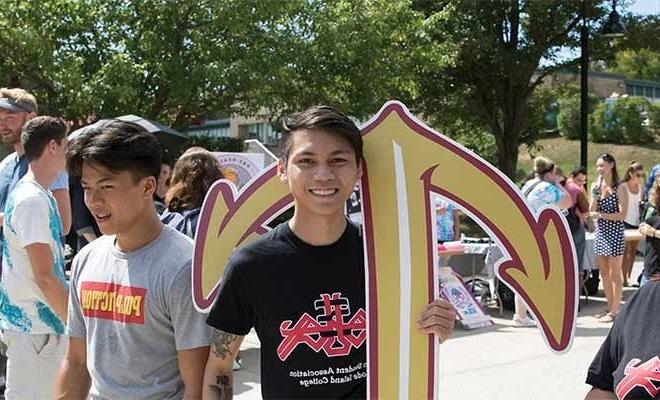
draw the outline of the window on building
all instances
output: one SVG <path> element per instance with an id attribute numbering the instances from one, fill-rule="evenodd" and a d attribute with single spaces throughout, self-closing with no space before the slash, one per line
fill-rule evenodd
<path id="1" fill-rule="evenodd" d="M 654 88 L 652 87 L 646 87 L 645 90 L 645 94 L 644 92 L 645 97 L 650 98 L 648 99 L 653 99 L 654 95 Z"/>
<path id="2" fill-rule="evenodd" d="M 277 144 L 281 137 L 281 133 L 274 130 L 271 124 L 267 122 L 260 123 L 248 124 L 241 127 L 242 136 L 248 139 L 256 139 L 265 144 L 273 145 Z"/>

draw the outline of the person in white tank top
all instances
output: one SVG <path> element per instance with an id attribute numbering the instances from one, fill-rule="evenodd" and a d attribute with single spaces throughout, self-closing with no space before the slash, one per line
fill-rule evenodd
<path id="1" fill-rule="evenodd" d="M 626 229 L 637 229 L 640 223 L 640 202 L 643 198 L 643 186 L 639 183 L 643 181 L 643 165 L 633 160 L 625 173 L 622 182 L 628 193 L 628 201 L 626 214 L 624 221 Z M 630 277 L 635 258 L 636 252 L 639 242 L 637 241 L 627 241 L 624 252 L 622 265 L 623 281 L 623 286 L 628 286 L 628 282 Z"/>

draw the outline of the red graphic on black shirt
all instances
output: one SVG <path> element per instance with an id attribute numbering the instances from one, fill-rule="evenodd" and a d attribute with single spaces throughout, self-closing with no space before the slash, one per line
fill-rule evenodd
<path id="1" fill-rule="evenodd" d="M 366 339 L 366 312 L 361 308 L 351 317 L 349 299 L 342 297 L 340 292 L 331 294 L 321 294 L 321 299 L 314 302 L 314 308 L 321 313 L 315 318 L 311 317 L 308 313 L 304 313 L 294 326 L 291 320 L 282 322 L 279 329 L 283 339 L 277 350 L 280 360 L 285 361 L 298 345 L 305 344 L 316 352 L 323 350 L 328 357 L 332 357 L 348 355 L 352 348 L 359 348 Z"/>
<path id="2" fill-rule="evenodd" d="M 634 366 L 642 360 L 638 359 L 633 359 L 629 361 L 625 368 L 625 376 L 616 387 L 616 394 L 619 399 L 623 399 L 636 387 L 641 387 L 648 393 L 651 398 L 655 398 L 660 390 L 660 359 L 656 356 L 644 363 L 637 366 Z"/>

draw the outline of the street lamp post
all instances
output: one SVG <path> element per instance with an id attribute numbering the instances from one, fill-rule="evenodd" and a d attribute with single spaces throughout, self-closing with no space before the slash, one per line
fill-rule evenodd
<path id="1" fill-rule="evenodd" d="M 581 51 L 580 67 L 581 73 L 580 85 L 581 91 L 580 124 L 580 165 L 588 169 L 588 71 L 589 64 L 588 41 L 588 37 L 589 33 L 588 29 L 586 7 L 586 0 L 582 0 L 582 23 L 580 35 Z M 616 0 L 612 0 L 612 10 L 602 30 L 601 35 L 605 37 L 619 37 L 625 35 L 626 30 L 616 9 Z"/>
<path id="2" fill-rule="evenodd" d="M 589 61 L 588 46 L 588 30 L 586 10 L 586 0 L 582 0 L 582 18 L 583 18 L 580 37 L 581 47 L 581 56 L 580 63 L 581 77 L 580 82 L 581 92 L 580 123 L 580 165 L 588 169 L 588 65 Z"/>

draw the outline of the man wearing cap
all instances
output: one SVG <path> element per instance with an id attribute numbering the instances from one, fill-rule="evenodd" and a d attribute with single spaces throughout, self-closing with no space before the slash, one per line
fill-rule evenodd
<path id="1" fill-rule="evenodd" d="M 18 182 L 28 172 L 28 163 L 21 140 L 22 127 L 37 115 L 37 103 L 35 97 L 25 90 L 18 88 L 0 88 L 0 137 L 4 143 L 12 146 L 15 151 L 4 158 L 0 163 L 0 243 L 4 243 L 4 238 L 2 228 L 4 224 L 4 211 L 7 198 Z M 62 221 L 63 235 L 67 234 L 71 225 L 71 211 L 68 188 L 68 175 L 63 171 L 56 179 L 49 188 L 55 198 Z M 0 342 L 0 393 L 4 393 L 5 385 L 6 358 L 4 354 L 4 345 Z M 2 251 L 0 251 L 0 266 L 2 258 Z"/>
<path id="2" fill-rule="evenodd" d="M 21 141 L 21 132 L 24 125 L 37 115 L 37 103 L 35 97 L 25 90 L 18 88 L 9 89 L 0 87 L 0 135 L 4 143 L 12 146 L 15 151 L 3 159 L 0 163 L 0 228 L 3 222 L 6 199 L 17 183 L 27 172 L 28 164 Z M 62 220 L 63 234 L 67 234 L 71 225 L 71 212 L 68 188 L 68 176 L 64 171 L 49 188 L 56 199 Z M 0 230 L 0 240 L 2 235 Z"/>

